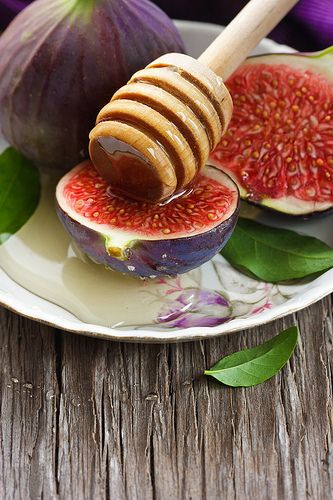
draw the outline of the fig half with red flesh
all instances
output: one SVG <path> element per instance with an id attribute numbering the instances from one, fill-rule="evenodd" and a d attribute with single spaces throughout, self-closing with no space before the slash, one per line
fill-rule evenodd
<path id="1" fill-rule="evenodd" d="M 333 47 L 321 52 L 308 55 L 302 54 L 275 54 L 256 56 L 248 59 L 230 78 L 226 83 L 234 102 L 233 116 L 227 132 L 211 155 L 210 162 L 227 172 L 237 183 L 242 198 L 253 203 L 287 214 L 307 216 L 314 213 L 328 211 L 333 207 Z"/>
<path id="2" fill-rule="evenodd" d="M 56 192 L 57 208 L 58 214 L 63 224 L 80 249 L 95 262 L 118 271 L 142 277 L 172 276 L 190 271 L 212 258 L 227 242 L 236 224 L 239 211 L 239 195 L 238 188 L 228 175 L 212 166 L 205 166 L 190 191 L 163 204 L 158 205 L 127 199 L 113 193 L 107 183 L 98 173 L 90 161 L 85 161 L 76 167 L 63 177 L 58 184 Z"/>

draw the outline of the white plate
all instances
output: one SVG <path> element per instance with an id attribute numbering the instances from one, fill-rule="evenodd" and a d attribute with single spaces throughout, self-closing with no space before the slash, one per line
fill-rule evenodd
<path id="1" fill-rule="evenodd" d="M 75 253 L 54 212 L 52 183 L 45 179 L 41 204 L 31 219 L 19 232 L 0 247 L 0 303 L 21 315 L 70 331 L 114 340 L 156 342 L 175 341 L 207 338 L 240 330 L 265 323 L 303 308 L 333 291 L 333 269 L 314 280 L 287 286 L 274 285 L 258 282 L 237 272 L 219 255 L 201 268 L 178 278 L 144 282 L 106 271 L 100 266 L 82 261 Z M 278 219 L 255 208 L 245 207 L 247 215 L 273 225 L 285 227 L 316 236 L 333 246 L 332 216 L 305 222 L 297 220 Z M 221 27 L 215 25 L 187 22 L 177 22 L 185 41 L 189 53 L 197 57 L 220 31 Z M 269 40 L 263 40 L 255 53 L 290 51 L 288 47 L 281 46 Z M 0 140 L 0 148 L 5 146 L 4 142 Z"/>

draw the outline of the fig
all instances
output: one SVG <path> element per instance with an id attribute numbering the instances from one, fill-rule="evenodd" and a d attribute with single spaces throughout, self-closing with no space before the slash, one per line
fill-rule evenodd
<path id="1" fill-rule="evenodd" d="M 311 214 L 328 212 L 333 206 L 333 47 L 318 53 L 308 54 L 273 54 L 251 57 L 234 73 L 226 83 L 234 101 L 234 113 L 227 132 L 211 155 L 211 162 L 229 174 L 238 185 L 241 197 L 250 202 L 287 214 L 307 217 Z"/>
<path id="2" fill-rule="evenodd" d="M 117 89 L 126 83 L 132 74 L 166 52 L 183 51 L 183 44 L 179 34 L 172 22 L 160 9 L 147 0 L 36 0 L 16 17 L 0 38 L 0 122 L 3 134 L 9 143 L 20 152 L 41 166 L 50 169 L 68 170 L 88 155 L 88 136 L 99 110 L 106 104 Z"/>
<path id="3" fill-rule="evenodd" d="M 188 192 L 159 205 L 127 199 L 113 192 L 88 159 L 70 171 L 59 181 L 56 191 L 57 209 L 60 219 L 78 247 L 95 262 L 120 272 L 142 277 L 172 276 L 186 272 L 199 266 L 210 259 L 225 245 L 231 234 L 237 221 L 239 210 L 239 193 L 236 185 L 226 174 L 212 166 L 206 166 L 198 176 L 196 182 Z"/>

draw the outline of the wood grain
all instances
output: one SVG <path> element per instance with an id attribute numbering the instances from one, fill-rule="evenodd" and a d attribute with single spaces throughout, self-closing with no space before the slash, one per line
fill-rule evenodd
<path id="1" fill-rule="evenodd" d="M 333 490 L 332 434 L 332 302 L 330 297 L 298 314 L 259 328 L 209 341 L 171 345 L 141 345 L 113 343 L 61 333 L 0 309 L 1 403 L 0 442 L 0 497 L 6 499 L 182 499 L 280 499 L 331 498 Z M 199 375 L 223 355 L 264 341 L 296 321 L 300 324 L 301 339 L 293 359 L 278 376 L 258 387 L 247 389 L 230 389 Z"/>

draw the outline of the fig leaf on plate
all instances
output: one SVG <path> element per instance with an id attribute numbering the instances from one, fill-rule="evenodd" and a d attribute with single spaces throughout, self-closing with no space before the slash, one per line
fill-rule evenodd
<path id="1" fill-rule="evenodd" d="M 7 148 L 0 156 L 0 244 L 4 243 L 8 238 L 19 230 L 29 219 L 35 210 L 38 204 L 40 196 L 40 181 L 39 172 L 33 163 L 12 148 Z"/>
<path id="2" fill-rule="evenodd" d="M 224 258 L 234 267 L 243 272 L 247 272 L 258 279 L 273 283 L 282 282 L 302 278 L 323 272 L 333 267 L 333 249 L 317 238 L 299 234 L 290 230 L 271 227 L 246 218 L 240 218 L 231 238 L 221 252 Z"/>

